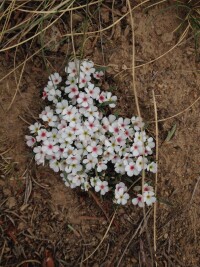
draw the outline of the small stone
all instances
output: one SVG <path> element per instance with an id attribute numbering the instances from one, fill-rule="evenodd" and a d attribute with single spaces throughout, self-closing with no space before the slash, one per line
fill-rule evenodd
<path id="1" fill-rule="evenodd" d="M 7 207 L 10 209 L 16 205 L 16 199 L 13 197 L 9 197 L 6 203 Z"/>

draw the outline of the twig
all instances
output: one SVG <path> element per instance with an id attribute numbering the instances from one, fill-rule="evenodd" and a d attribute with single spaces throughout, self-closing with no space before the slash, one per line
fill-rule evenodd
<path id="1" fill-rule="evenodd" d="M 105 210 L 103 208 L 101 204 L 95 194 L 91 191 L 89 191 L 89 194 L 92 196 L 96 203 L 102 211 L 104 214 L 108 222 L 109 222 L 109 217 Z"/>

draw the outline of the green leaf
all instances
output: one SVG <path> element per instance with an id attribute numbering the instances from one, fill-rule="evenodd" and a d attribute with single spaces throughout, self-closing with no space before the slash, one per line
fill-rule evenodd
<path id="1" fill-rule="evenodd" d="M 161 203 L 172 207 L 174 205 L 172 203 L 165 199 L 164 199 L 161 198 L 157 199 L 159 203 Z"/>
<path id="2" fill-rule="evenodd" d="M 101 71 L 105 72 L 108 68 L 109 67 L 96 67 L 96 69 L 95 67 L 96 71 L 99 71 L 97 72 Z"/>
<path id="3" fill-rule="evenodd" d="M 165 138 L 165 142 L 169 142 L 172 138 L 174 135 L 176 131 L 176 127 L 177 129 L 176 124 L 174 124 L 170 131 L 169 131 L 166 140 Z"/>
<path id="4" fill-rule="evenodd" d="M 98 106 L 101 107 L 108 106 L 108 105 L 116 103 L 115 101 L 108 101 L 104 102 Z"/>

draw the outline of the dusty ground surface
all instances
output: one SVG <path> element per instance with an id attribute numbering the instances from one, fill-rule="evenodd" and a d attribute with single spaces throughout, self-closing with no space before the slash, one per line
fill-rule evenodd
<path id="1" fill-rule="evenodd" d="M 199 154 L 200 121 L 199 114 L 200 102 L 196 102 L 191 108 L 186 110 L 199 96 L 200 79 L 199 74 L 200 65 L 195 59 L 194 42 L 190 32 L 183 42 L 166 55 L 150 64 L 144 64 L 163 54 L 176 44 L 181 34 L 174 31 L 180 23 L 174 10 L 168 10 L 161 12 L 166 5 L 161 5 L 144 12 L 144 8 L 139 8 L 134 12 L 136 61 L 136 83 L 142 115 L 145 121 L 149 123 L 149 132 L 155 137 L 154 110 L 152 91 L 154 89 L 158 111 L 159 127 L 159 155 L 157 220 L 157 252 L 152 264 L 150 259 L 153 248 L 153 213 L 151 209 L 147 221 L 147 228 L 143 224 L 138 228 L 143 218 L 143 211 L 131 206 L 120 208 L 116 212 L 114 220 L 104 240 L 103 239 L 115 210 L 110 200 L 100 200 L 79 191 L 73 191 L 65 187 L 59 177 L 47 168 L 35 166 L 30 150 L 26 147 L 24 136 L 27 132 L 28 122 L 33 123 L 44 105 L 40 98 L 40 93 L 49 75 L 40 56 L 36 56 L 26 64 L 22 78 L 19 84 L 20 68 L 0 82 L 0 119 L 1 123 L 0 134 L 1 168 L 0 189 L 0 267 L 21 266 L 41 266 L 43 261 L 49 256 L 57 266 L 130 266 L 154 266 L 157 261 L 157 266 L 196 267 L 200 266 L 200 221 Z M 117 87 L 116 93 L 119 99 L 118 111 L 121 115 L 130 116 L 136 112 L 132 88 L 131 67 L 132 48 L 130 19 L 128 16 L 112 28 L 102 33 L 100 38 L 91 37 L 84 45 L 85 56 L 100 65 L 110 66 L 106 75 L 106 80 Z M 71 44 L 64 44 L 56 48 L 57 52 L 50 50 L 46 56 L 51 67 L 58 71 L 62 70 L 66 57 L 73 53 Z M 116 20 L 128 10 L 122 5 L 116 5 L 112 14 L 109 1 L 101 13 L 102 28 L 109 25 L 112 17 Z M 0 61 L 1 78 L 12 70 L 14 53 L 1 54 Z M 165 142 L 166 136 L 175 123 L 177 128 L 175 134 L 169 142 Z M 75 40 L 75 48 L 78 52 L 81 40 L 78 36 Z M 23 48 L 17 57 L 18 65 L 23 58 Z M 17 94 L 12 103 L 16 90 Z M 181 115 L 175 115 L 182 111 Z M 50 267 L 54 265 L 44 265 Z"/>

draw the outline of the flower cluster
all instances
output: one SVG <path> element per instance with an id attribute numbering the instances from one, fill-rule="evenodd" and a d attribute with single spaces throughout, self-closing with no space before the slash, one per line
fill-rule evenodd
<path id="1" fill-rule="evenodd" d="M 104 196 L 108 191 L 114 191 L 114 203 L 125 205 L 130 197 L 127 187 L 121 180 L 126 180 L 127 176 L 131 177 L 140 175 L 143 170 L 155 173 L 157 170 L 157 164 L 152 161 L 152 150 L 155 146 L 153 138 L 148 136 L 144 129 L 144 124 L 141 118 L 137 117 L 127 118 L 117 117 L 111 114 L 106 117 L 106 112 L 115 107 L 117 98 L 110 92 L 100 90 L 101 79 L 104 73 L 95 69 L 93 62 L 87 60 L 83 61 L 76 60 L 69 63 L 65 70 L 67 76 L 65 80 L 57 73 L 50 75 L 47 86 L 44 88 L 42 98 L 52 102 L 42 112 L 39 116 L 41 122 L 37 122 L 29 127 L 31 135 L 26 137 L 27 145 L 32 148 L 35 155 L 35 160 L 37 164 L 44 164 L 48 162 L 49 166 L 55 172 L 59 172 L 66 185 L 72 188 L 79 187 L 86 191 L 92 188 L 97 192 Z M 132 199 L 133 204 L 142 207 L 145 202 L 148 205 L 152 204 L 155 200 L 152 186 L 145 185 L 148 190 L 143 190 L 145 195 L 138 194 L 137 197 Z M 109 175 L 115 173 L 117 178 L 113 180 Z M 115 190 L 110 185 L 115 185 Z"/>

